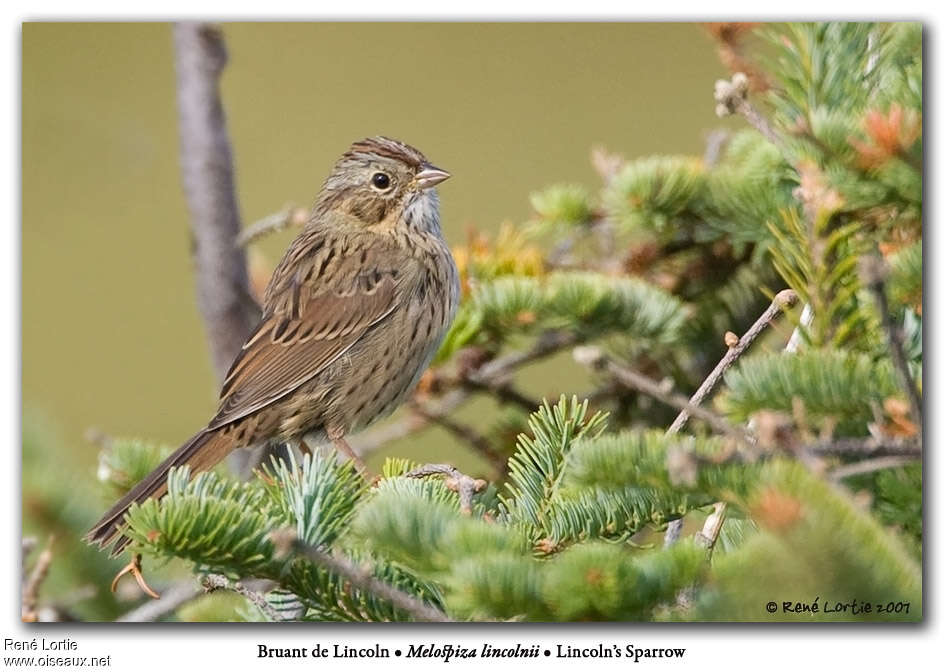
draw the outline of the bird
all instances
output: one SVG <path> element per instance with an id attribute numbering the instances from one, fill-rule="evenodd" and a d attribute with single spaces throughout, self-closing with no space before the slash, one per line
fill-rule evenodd
<path id="1" fill-rule="evenodd" d="M 276 267 L 264 294 L 261 319 L 235 358 L 222 384 L 217 413 L 207 424 L 125 494 L 87 533 L 85 540 L 118 556 L 131 541 L 123 533 L 126 513 L 136 503 L 165 495 L 169 470 L 188 464 L 191 476 L 211 468 L 234 450 L 274 443 L 301 445 L 330 442 L 342 453 L 363 467 L 345 437 L 391 412 L 409 395 L 430 363 L 453 320 L 459 300 L 459 274 L 441 230 L 437 186 L 451 175 L 430 163 L 418 149 L 383 135 L 354 142 L 336 163 L 325 180 L 307 222 Z M 128 568 L 144 584 L 135 567 Z"/>

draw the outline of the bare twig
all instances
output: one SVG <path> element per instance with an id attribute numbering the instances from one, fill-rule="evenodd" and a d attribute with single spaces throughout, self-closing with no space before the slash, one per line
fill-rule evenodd
<path id="1" fill-rule="evenodd" d="M 922 453 L 922 444 L 914 439 L 899 439 L 887 437 L 870 437 L 866 438 L 835 438 L 829 441 L 807 445 L 802 449 L 810 453 L 821 456 L 889 457 L 893 456 L 906 457 L 920 457 Z"/>
<path id="2" fill-rule="evenodd" d="M 769 307 L 744 335 L 731 344 L 728 351 L 705 380 L 688 402 L 689 407 L 697 408 L 712 391 L 728 368 L 734 363 L 784 308 L 794 304 L 797 299 L 796 293 L 791 290 L 784 290 L 777 295 Z M 709 541 L 708 547 L 712 548 L 724 519 L 724 509 L 715 519 L 710 516 L 702 530 L 699 538 Z M 671 546 L 678 538 L 681 532 L 682 518 L 669 523 L 664 539 L 664 546 Z M 676 434 L 684 425 L 692 413 L 684 407 L 665 434 Z M 716 506 L 716 513 L 718 506 L 724 506 L 719 502 Z M 749 440 L 748 434 L 744 433 L 744 437 Z M 717 520 L 717 529 L 713 526 Z"/>
<path id="3" fill-rule="evenodd" d="M 370 570 L 356 565 L 348 558 L 337 553 L 329 554 L 295 539 L 292 547 L 296 553 L 329 570 L 344 577 L 357 589 L 371 593 L 389 602 L 398 608 L 408 613 L 417 621 L 440 622 L 448 622 L 452 620 L 439 609 L 373 576 Z"/>
<path id="4" fill-rule="evenodd" d="M 432 475 L 443 475 L 447 477 L 445 482 L 446 487 L 458 494 L 460 502 L 460 510 L 465 514 L 471 513 L 471 503 L 473 495 L 481 491 L 487 486 L 487 482 L 482 479 L 476 479 L 459 472 L 454 466 L 443 464 L 427 464 L 416 468 L 404 475 L 408 478 L 422 478 Z"/>
<path id="5" fill-rule="evenodd" d="M 26 537 L 22 539 L 21 546 L 21 566 L 22 578 L 21 580 L 22 588 L 25 588 L 29 575 L 27 571 L 27 559 L 37 545 L 37 541 L 35 537 Z"/>
<path id="6" fill-rule="evenodd" d="M 724 149 L 731 137 L 731 133 L 726 129 L 716 129 L 709 134 L 706 141 L 706 147 L 703 156 L 703 163 L 709 168 L 715 166 L 721 158 Z"/>
<path id="7" fill-rule="evenodd" d="M 400 418 L 377 426 L 361 434 L 352 436 L 348 441 L 352 449 L 363 458 L 370 454 L 379 450 L 389 443 L 401 439 L 414 433 L 429 425 L 428 421 L 414 414 L 410 414 Z"/>
<path id="8" fill-rule="evenodd" d="M 784 309 L 795 304 L 798 298 L 795 291 L 787 289 L 778 293 L 770 305 L 745 334 L 738 339 L 736 344 L 731 347 L 704 381 L 688 402 L 692 406 L 699 406 L 714 389 L 724 374 Z M 675 433 L 683 427 L 690 415 L 689 411 L 683 409 L 669 428 L 667 433 Z"/>
<path id="9" fill-rule="evenodd" d="M 21 615 L 24 622 L 37 622 L 39 617 L 37 608 L 38 604 L 40 587 L 47 576 L 53 559 L 52 547 L 53 539 L 51 535 L 45 547 L 38 557 L 34 566 L 23 586 Z M 24 559 L 28 554 L 27 548 L 32 549 L 28 539 L 23 541 Z"/>
<path id="10" fill-rule="evenodd" d="M 225 46 L 219 27 L 205 23 L 184 22 L 174 25 L 174 34 L 182 173 L 184 189 L 190 213 L 198 302 L 204 321 L 217 379 L 221 381 L 259 318 L 259 309 L 251 297 L 245 252 L 236 243 L 240 228 L 240 216 L 236 197 L 232 156 L 219 89 L 219 79 L 226 62 Z"/>
<path id="11" fill-rule="evenodd" d="M 723 502 L 715 502 L 713 512 L 709 515 L 704 524 L 702 530 L 695 535 L 696 543 L 711 552 L 717 540 L 726 517 L 727 504 Z"/>
<path id="12" fill-rule="evenodd" d="M 500 381 L 480 377 L 473 372 L 462 379 L 463 384 L 475 390 L 479 390 L 491 393 L 500 401 L 515 405 L 527 412 L 532 412 L 540 406 L 540 402 L 525 395 L 513 387 L 508 380 Z"/>
<path id="13" fill-rule="evenodd" d="M 903 456 L 888 456 L 877 458 L 864 460 L 838 467 L 829 472 L 828 476 L 830 480 L 837 481 L 854 476 L 861 475 L 887 469 L 897 468 L 915 462 L 921 458 L 913 456 L 909 457 Z"/>
<path id="14" fill-rule="evenodd" d="M 240 581 L 233 582 L 224 575 L 214 574 L 208 574 L 203 579 L 203 585 L 207 592 L 222 589 L 234 592 L 246 598 L 251 602 L 272 621 L 279 622 L 284 620 L 280 614 L 276 611 L 260 592 L 248 588 Z M 265 583 L 275 585 L 271 581 Z"/>
<path id="15" fill-rule="evenodd" d="M 241 247 L 246 247 L 264 236 L 292 227 L 301 227 L 308 221 L 310 214 L 309 210 L 293 205 L 288 205 L 280 211 L 269 215 L 249 225 L 239 233 L 236 242 Z"/>
<path id="16" fill-rule="evenodd" d="M 681 517 L 674 520 L 670 521 L 666 528 L 663 539 L 663 548 L 668 548 L 677 543 L 681 535 L 684 518 Z"/>
<path id="17" fill-rule="evenodd" d="M 579 342 L 579 336 L 573 332 L 560 330 L 546 331 L 539 336 L 534 345 L 528 350 L 513 352 L 491 361 L 487 363 L 475 371 L 466 375 L 474 383 L 490 386 L 512 371 L 536 360 L 544 358 Z"/>
<path id="18" fill-rule="evenodd" d="M 495 450 L 488 439 L 471 426 L 460 422 L 442 414 L 428 412 L 423 405 L 415 403 L 409 408 L 425 420 L 441 427 L 449 432 L 458 439 L 467 443 L 480 455 L 490 462 L 493 468 L 500 473 L 504 470 L 506 459 L 501 453 Z"/>
<path id="19" fill-rule="evenodd" d="M 620 365 L 605 355 L 601 349 L 595 346 L 582 346 L 574 349 L 574 359 L 584 365 L 608 372 L 617 381 L 625 386 L 642 392 L 665 404 L 688 412 L 690 416 L 702 420 L 716 431 L 731 437 L 743 445 L 752 447 L 752 442 L 748 434 L 740 428 L 729 423 L 718 414 L 692 404 L 684 396 L 667 391 L 663 386 L 650 378 Z"/>
<path id="20" fill-rule="evenodd" d="M 908 400 L 912 416 L 918 428 L 918 439 L 921 440 L 923 423 L 922 401 L 916 385 L 910 373 L 899 330 L 893 321 L 885 289 L 887 267 L 884 261 L 878 255 L 869 255 L 860 260 L 860 274 L 864 282 L 871 292 L 881 317 L 881 322 L 889 347 L 890 354 L 900 385 Z"/>
<path id="21" fill-rule="evenodd" d="M 721 117 L 737 113 L 744 117 L 751 125 L 773 144 L 782 147 L 782 140 L 768 120 L 748 99 L 749 79 L 744 73 L 738 72 L 733 75 L 730 81 L 724 80 L 718 80 L 715 85 L 715 92 L 714 97 L 717 102 L 716 113 Z"/>
<path id="22" fill-rule="evenodd" d="M 171 586 L 163 591 L 159 600 L 149 601 L 119 617 L 115 622 L 155 622 L 174 611 L 183 605 L 205 594 L 204 590 L 194 582 L 188 581 Z"/>
<path id="23" fill-rule="evenodd" d="M 382 448 L 388 443 L 405 437 L 427 426 L 431 422 L 426 418 L 412 413 L 403 418 L 381 425 L 360 435 L 353 436 L 349 441 L 350 446 L 363 458 L 372 453 Z M 424 415 L 428 417 L 444 417 L 460 406 L 469 398 L 469 393 L 462 389 L 456 389 L 449 392 L 436 402 L 423 404 Z"/>

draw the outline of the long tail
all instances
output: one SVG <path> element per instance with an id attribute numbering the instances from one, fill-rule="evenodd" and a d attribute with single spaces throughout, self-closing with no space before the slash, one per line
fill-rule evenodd
<path id="1" fill-rule="evenodd" d="M 136 485 L 110 509 L 101 518 L 85 537 L 86 542 L 104 548 L 115 542 L 110 555 L 116 556 L 130 543 L 130 539 L 121 534 L 124 523 L 124 516 L 133 503 L 139 503 L 151 497 L 161 498 L 167 491 L 167 474 L 171 468 L 186 465 L 190 465 L 191 475 L 210 469 L 224 458 L 234 447 L 231 437 L 223 435 L 219 430 L 211 431 L 203 430 L 186 442 Z"/>

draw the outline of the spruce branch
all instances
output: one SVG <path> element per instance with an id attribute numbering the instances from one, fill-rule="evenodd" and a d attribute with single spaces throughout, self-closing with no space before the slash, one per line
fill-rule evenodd
<path id="1" fill-rule="evenodd" d="M 436 622 L 448 622 L 452 620 L 441 610 L 375 577 L 369 569 L 355 565 L 353 561 L 337 552 L 329 554 L 313 546 L 305 544 L 296 538 L 291 544 L 292 552 L 347 579 L 354 587 L 372 594 L 390 603 L 408 613 L 417 621 Z"/>
<path id="2" fill-rule="evenodd" d="M 701 385 L 688 402 L 690 408 L 699 408 L 704 399 L 710 394 L 726 372 L 756 339 L 784 309 L 795 304 L 798 298 L 796 292 L 789 290 L 782 290 L 774 299 L 770 306 L 742 337 L 730 339 L 728 351 Z M 720 502 L 715 504 L 715 512 L 706 520 L 703 528 L 698 537 L 709 550 L 713 547 L 724 521 L 726 504 Z M 679 539 L 683 522 L 681 518 L 669 523 L 663 542 L 665 547 L 671 546 Z M 688 408 L 683 408 L 665 434 L 675 434 L 684 426 L 691 414 Z"/>

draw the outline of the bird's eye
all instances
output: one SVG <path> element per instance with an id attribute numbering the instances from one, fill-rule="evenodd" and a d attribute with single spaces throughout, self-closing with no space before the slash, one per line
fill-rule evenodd
<path id="1" fill-rule="evenodd" d="M 380 190 L 385 190 L 389 188 L 390 184 L 390 177 L 385 173 L 381 172 L 377 172 L 372 175 L 371 180 L 372 185 L 376 188 Z"/>

